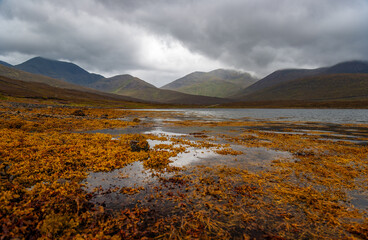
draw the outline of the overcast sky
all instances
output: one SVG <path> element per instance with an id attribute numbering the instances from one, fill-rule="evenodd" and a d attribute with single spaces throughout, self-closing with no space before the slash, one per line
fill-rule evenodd
<path id="1" fill-rule="evenodd" d="M 17 64 L 35 56 L 41 56 L 54 59 L 71 61 L 90 71 L 100 73 L 108 77 L 118 74 L 128 73 L 160 86 L 194 71 L 208 71 L 218 68 L 229 68 L 247 71 L 262 77 L 278 69 L 299 67 L 310 68 L 331 65 L 342 61 L 356 59 L 368 60 L 368 0 L 154 0 L 0 0 L 0 59 L 13 64 Z"/>

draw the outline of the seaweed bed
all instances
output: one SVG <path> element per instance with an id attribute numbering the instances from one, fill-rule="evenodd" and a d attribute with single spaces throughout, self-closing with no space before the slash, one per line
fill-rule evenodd
<path id="1" fill-rule="evenodd" d="M 1 239 L 143 239 L 158 238 L 183 239 L 341 239 L 368 239 L 368 163 L 368 126 L 363 124 L 328 124 L 324 123 L 255 121 L 250 119 L 227 121 L 188 119 L 175 112 L 140 111 L 94 108 L 80 108 L 38 105 L 24 107 L 2 102 L 0 106 L 0 172 L 1 176 L 0 213 Z"/>

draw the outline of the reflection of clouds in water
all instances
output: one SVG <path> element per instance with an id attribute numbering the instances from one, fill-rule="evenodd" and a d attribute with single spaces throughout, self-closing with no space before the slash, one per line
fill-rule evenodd
<path id="1" fill-rule="evenodd" d="M 155 186 L 159 186 L 159 180 L 154 174 L 154 170 L 145 170 L 141 162 L 134 162 L 121 169 L 119 169 L 109 172 L 91 172 L 85 182 L 87 191 L 91 192 L 96 188 L 101 188 L 104 193 L 97 193 L 92 201 L 96 203 L 103 204 L 110 208 L 118 208 L 132 204 L 138 200 L 142 200 L 153 193 Z M 210 166 L 223 165 L 231 167 L 246 169 L 252 171 L 258 171 L 268 167 L 272 160 L 280 158 L 291 158 L 290 153 L 276 151 L 264 148 L 250 148 L 238 145 L 231 144 L 230 147 L 235 150 L 243 152 L 244 154 L 235 156 L 231 155 L 223 155 L 216 153 L 217 147 L 208 148 L 194 147 L 183 144 L 174 144 L 169 140 L 164 141 L 147 139 L 151 149 L 160 144 L 171 145 L 175 147 L 183 146 L 187 148 L 184 153 L 180 153 L 175 157 L 170 158 L 172 161 L 171 166 L 182 167 L 194 167 L 200 165 Z M 187 139 L 192 137 L 192 135 L 175 132 L 175 129 L 165 129 L 161 127 L 146 129 L 145 134 L 151 134 L 159 136 L 176 137 L 181 137 Z M 144 187 L 140 192 L 133 195 L 119 194 L 119 190 L 124 187 L 129 187 L 133 188 Z M 164 173 L 160 176 L 166 177 L 170 176 L 174 173 Z M 108 192 L 112 189 L 117 189 L 117 192 Z M 207 141 L 212 141 L 207 137 Z M 194 144 L 196 141 L 190 140 Z"/>
<path id="2" fill-rule="evenodd" d="M 142 163 L 137 161 L 137 162 L 132 163 L 121 169 L 117 169 L 110 172 L 91 172 L 85 181 L 88 183 L 86 186 L 89 191 L 91 191 L 95 188 L 101 186 L 104 191 L 112 187 L 136 187 L 143 186 L 150 182 L 157 181 L 150 172 L 144 170 Z"/>
<path id="3" fill-rule="evenodd" d="M 176 157 L 172 157 L 169 159 L 173 161 L 174 162 L 170 163 L 171 166 L 182 167 L 205 158 L 209 158 L 221 156 L 219 154 L 215 153 L 213 148 L 208 149 L 191 147 L 190 146 L 186 146 L 186 151 L 182 153 L 179 153 Z M 170 141 L 148 140 L 147 140 L 150 146 L 150 147 L 154 147 L 159 144 L 165 144 L 170 145 L 173 143 Z M 175 147 L 183 146 L 182 144 L 176 144 L 172 146 Z"/>
<path id="4" fill-rule="evenodd" d="M 209 158 L 204 158 L 199 161 L 192 163 L 193 166 L 198 165 L 212 166 L 221 165 L 225 165 L 229 167 L 239 168 L 254 172 L 268 168 L 269 168 L 272 161 L 277 159 L 292 160 L 293 158 L 292 154 L 288 152 L 284 151 L 278 151 L 269 149 L 262 147 L 246 147 L 238 145 L 231 145 L 232 149 L 243 152 L 243 154 L 234 156 L 232 155 L 219 155 Z"/>
<path id="5" fill-rule="evenodd" d="M 174 162 L 170 164 L 173 166 L 182 167 L 201 160 L 201 159 L 205 159 L 210 158 L 219 157 L 220 155 L 216 153 L 211 149 L 197 149 L 193 147 L 188 147 L 186 151 L 187 152 L 180 153 L 175 157 L 170 159 Z"/>
<path id="6" fill-rule="evenodd" d="M 368 123 L 368 115 L 366 109 L 181 109 L 173 111 L 183 113 L 185 119 L 191 119 L 215 121 L 237 119 L 244 119 L 245 118 L 255 120 L 270 120 L 281 121 L 286 119 L 289 121 L 309 121 L 329 123 Z M 170 109 L 161 109 L 161 111 L 170 111 Z"/>
<path id="7" fill-rule="evenodd" d="M 151 134 L 156 135 L 173 136 L 185 136 L 188 134 L 177 133 L 165 131 L 161 128 L 163 127 L 157 127 L 152 130 L 146 131 L 142 133 L 145 134 Z"/>

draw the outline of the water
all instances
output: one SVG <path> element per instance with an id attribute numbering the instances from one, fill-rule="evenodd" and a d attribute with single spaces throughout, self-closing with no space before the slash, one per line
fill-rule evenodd
<path id="1" fill-rule="evenodd" d="M 337 141 L 342 139 L 352 141 L 356 138 L 365 137 L 367 132 L 366 127 L 341 126 L 340 123 L 368 123 L 368 110 L 342 109 L 181 109 L 177 110 L 167 109 L 153 110 L 174 112 L 174 115 L 160 116 L 163 118 L 145 117 L 141 119 L 143 124 L 129 128 L 92 131 L 112 134 L 114 139 L 118 140 L 119 134 L 142 133 L 168 137 L 167 141 L 148 140 L 151 148 L 158 144 L 171 144 L 170 138 L 183 138 L 190 141 L 202 140 L 217 144 L 228 144 L 232 149 L 242 153 L 236 156 L 228 155 L 221 155 L 216 152 L 216 147 L 204 148 L 185 145 L 186 151 L 171 158 L 171 166 L 184 167 L 188 169 L 203 165 L 213 167 L 220 165 L 246 170 L 250 172 L 257 172 L 270 169 L 273 160 L 296 161 L 295 157 L 291 153 L 262 147 L 246 147 L 226 140 L 223 136 L 237 136 L 245 130 L 245 126 L 216 126 L 212 127 L 200 126 L 177 126 L 170 124 L 173 119 L 179 121 L 183 120 L 216 121 L 229 120 L 238 121 L 255 120 L 278 121 L 278 124 L 266 124 L 263 128 L 258 126 L 257 130 L 283 134 L 295 134 L 316 135 L 323 139 Z M 91 173 L 86 180 L 86 188 L 88 192 L 100 187 L 104 193 L 96 194 L 93 201 L 111 208 L 118 208 L 142 201 L 148 196 L 154 193 L 153 189 L 160 185 L 160 181 L 151 170 L 144 169 L 142 162 L 135 162 L 123 168 L 108 172 Z M 352 199 L 351 203 L 357 207 L 363 209 L 367 208 L 366 191 L 361 194 L 350 195 Z M 116 191 L 112 191 L 108 189 L 119 189 L 123 187 L 140 187 L 144 188 L 139 193 L 127 196 Z M 318 122 L 311 125 L 310 124 L 286 123 L 289 121 Z M 205 138 L 195 138 L 204 134 Z M 285 132 L 284 128 L 289 128 Z M 168 176 L 166 172 L 163 176 Z"/>
<path id="2" fill-rule="evenodd" d="M 179 112 L 183 114 L 184 118 L 193 118 L 213 120 L 227 120 L 248 118 L 252 120 L 261 120 L 284 121 L 300 121 L 313 122 L 336 123 L 342 124 L 351 123 L 368 123 L 368 109 L 224 109 L 212 108 L 210 109 L 158 109 L 146 110 L 149 111 L 168 111 Z"/>

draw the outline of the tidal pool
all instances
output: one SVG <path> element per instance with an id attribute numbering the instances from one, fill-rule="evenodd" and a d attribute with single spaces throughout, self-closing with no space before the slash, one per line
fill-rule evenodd
<path id="1" fill-rule="evenodd" d="M 160 136 L 165 136 L 169 140 L 147 140 L 151 149 L 160 144 L 171 145 L 174 147 L 181 146 L 186 146 L 185 152 L 181 152 L 177 156 L 169 158 L 172 161 L 169 166 L 183 167 L 183 175 L 186 169 L 194 168 L 200 166 L 213 166 L 220 165 L 253 171 L 259 171 L 267 169 L 273 160 L 281 159 L 286 160 L 292 160 L 293 156 L 287 152 L 274 150 L 261 147 L 246 147 L 231 143 L 223 139 L 218 139 L 219 134 L 229 133 L 233 134 L 237 128 L 229 128 L 227 127 L 211 129 L 216 131 L 196 132 L 192 131 L 197 130 L 203 131 L 203 128 L 190 128 L 186 129 L 180 128 L 168 127 L 162 126 L 124 129 L 94 131 L 115 135 L 114 140 L 119 140 L 118 134 L 127 133 L 137 133 Z M 162 177 L 168 177 L 173 174 L 167 173 L 158 173 L 152 170 L 148 170 L 144 168 L 141 162 L 134 162 L 121 169 L 118 169 L 111 172 L 91 172 L 85 181 L 87 191 L 92 192 L 98 189 L 97 193 L 92 202 L 102 204 L 109 208 L 118 208 L 124 206 L 133 205 L 142 200 L 149 195 L 153 193 L 152 189 L 159 184 L 157 173 Z M 217 147 L 195 147 L 182 144 L 174 144 L 169 138 L 177 138 L 186 139 L 195 144 L 198 136 L 202 136 L 206 133 L 206 138 L 200 140 L 217 144 Z M 144 188 L 140 192 L 132 196 L 127 197 L 126 194 L 121 194 L 118 189 L 127 188 Z M 216 151 L 229 147 L 239 153 L 238 155 L 225 155 L 217 153 Z"/>
<path id="2" fill-rule="evenodd" d="M 272 115 L 276 110 L 267 110 L 262 114 L 256 114 L 257 110 L 202 110 L 184 110 L 167 111 L 164 118 L 157 109 L 151 116 L 149 111 L 137 111 L 137 116 L 141 121 L 139 126 L 122 129 L 101 130 L 93 132 L 110 133 L 116 141 L 121 134 L 141 134 L 146 137 L 151 149 L 162 149 L 168 152 L 183 146 L 185 150 L 170 158 L 169 167 L 179 167 L 175 171 L 155 170 L 145 167 L 144 162 L 138 161 L 111 172 L 91 172 L 86 180 L 86 190 L 94 194 L 93 202 L 113 210 L 138 207 L 148 207 L 158 216 L 176 216 L 180 218 L 183 214 L 195 214 L 206 213 L 214 219 L 223 214 L 218 220 L 226 222 L 238 221 L 237 212 L 240 208 L 243 217 L 251 215 L 259 225 L 277 227 L 285 222 L 290 222 L 296 226 L 302 222 L 307 227 L 294 231 L 305 232 L 311 237 L 315 231 L 315 227 L 305 215 L 304 209 L 308 210 L 309 217 L 318 222 L 328 236 L 336 236 L 332 226 L 323 225 L 331 219 L 349 222 L 366 214 L 368 189 L 363 184 L 364 180 L 357 180 L 360 173 L 366 169 L 366 163 L 353 154 L 361 154 L 361 158 L 368 159 L 363 146 L 368 140 L 368 130 L 365 124 L 355 124 L 349 125 L 345 123 L 366 123 L 365 110 L 358 111 L 287 110 Z M 262 230 L 257 230 L 250 235 L 262 234 Z M 236 224 L 240 228 L 242 220 Z M 338 215 L 350 217 L 344 219 Z M 235 208 L 226 209 L 227 205 Z M 181 113 L 175 116 L 175 111 Z M 351 121 L 352 116 L 357 119 Z"/>

